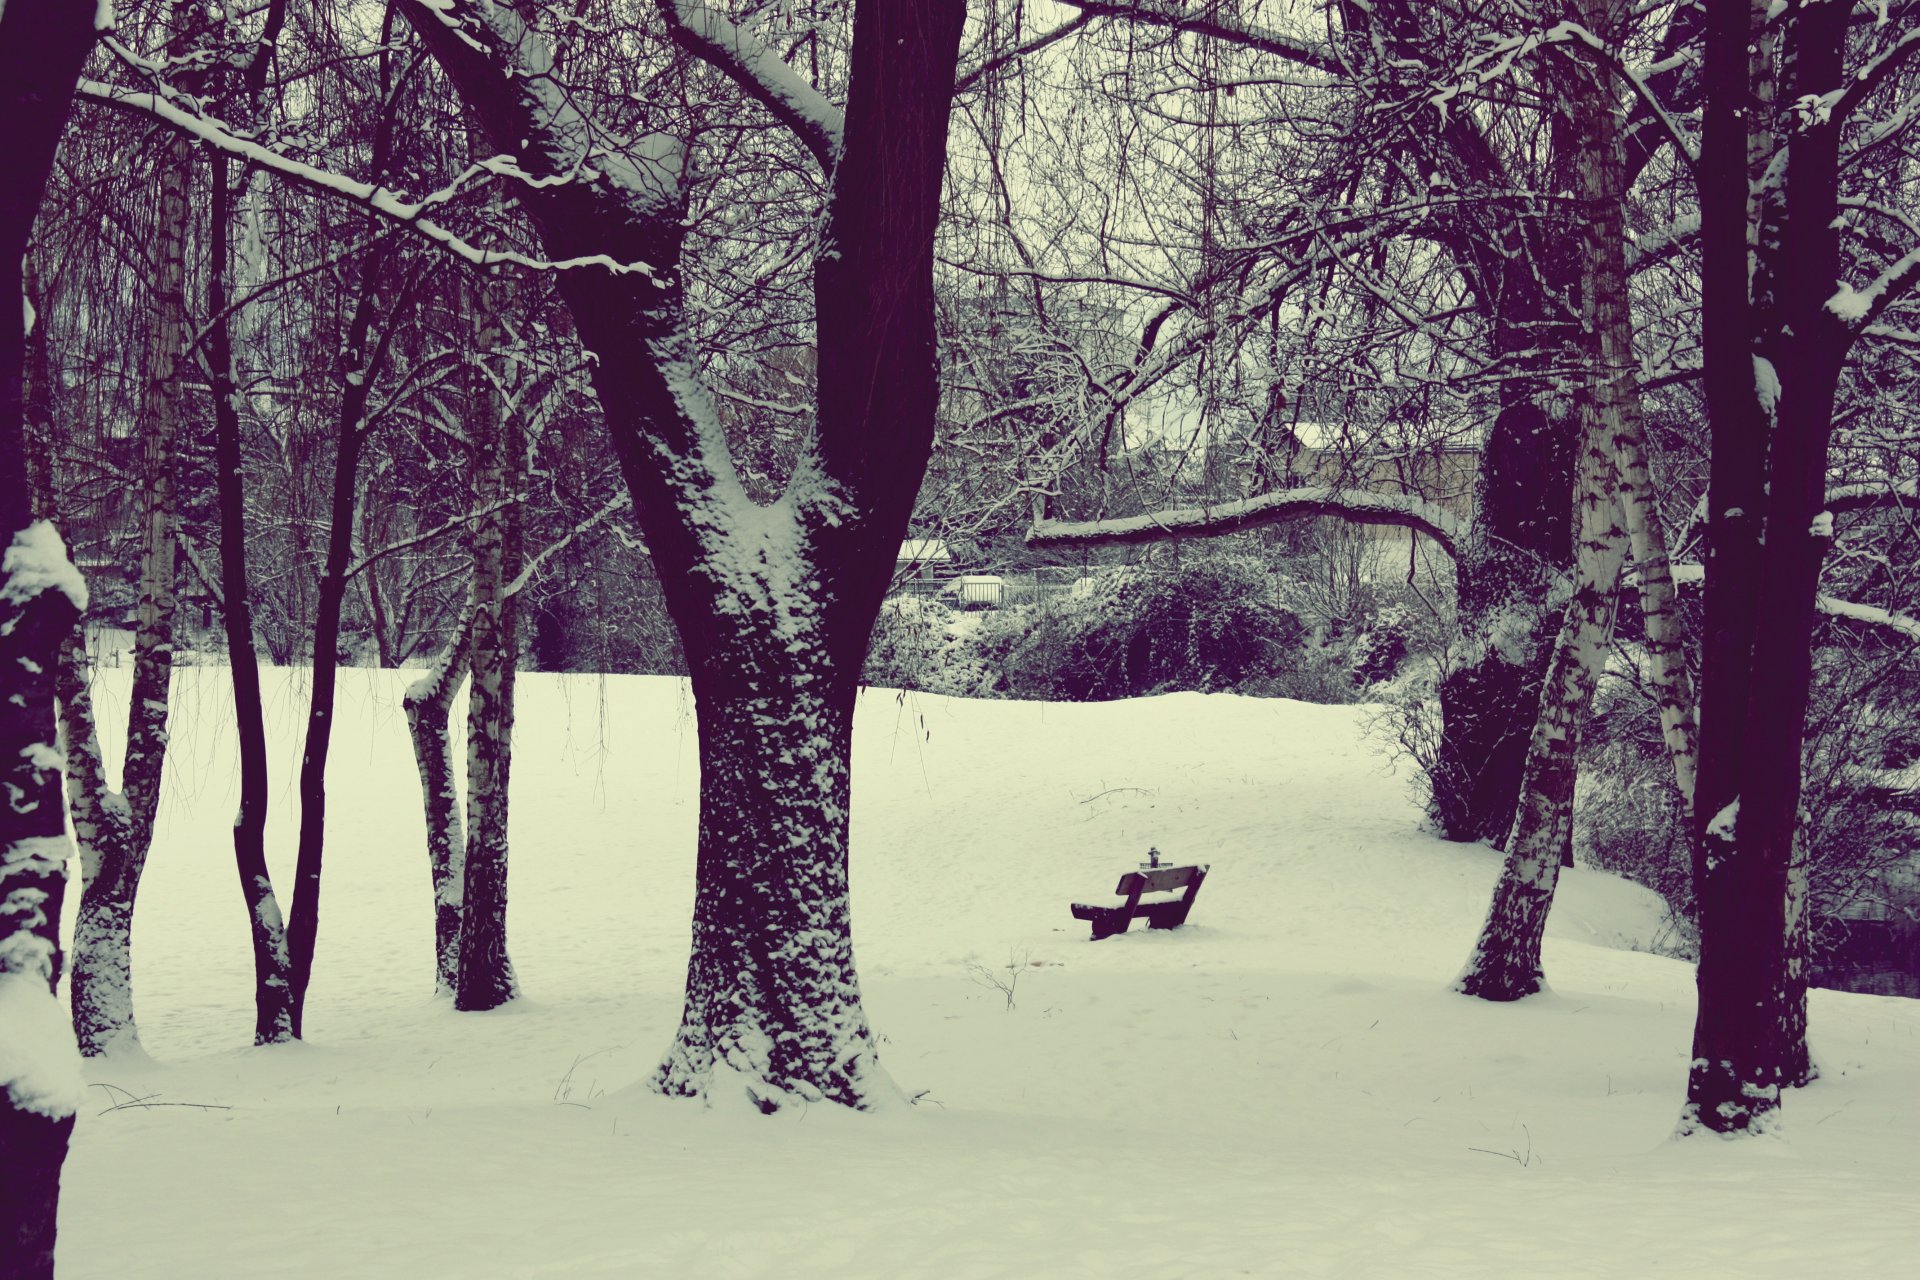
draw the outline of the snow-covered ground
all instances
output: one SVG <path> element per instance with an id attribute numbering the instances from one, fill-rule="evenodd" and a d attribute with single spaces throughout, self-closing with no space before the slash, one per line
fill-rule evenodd
<path id="1" fill-rule="evenodd" d="M 1920 1233 L 1920 1001 L 1816 992 L 1811 1016 L 1822 1080 L 1789 1097 L 1784 1141 L 1667 1141 L 1681 1101 L 1694 998 L 1689 967 L 1639 950 L 1661 930 L 1660 904 L 1626 882 L 1576 869 L 1564 880 L 1546 951 L 1552 994 L 1499 1008 L 1448 993 L 1487 902 L 1497 855 L 1424 836 L 1408 788 L 1364 740 L 1357 710 L 1199 694 L 1074 707 L 867 693 L 860 714 L 855 775 L 854 926 L 869 1008 L 906 1103 L 869 1117 L 801 1111 L 770 1118 L 655 1098 L 639 1086 L 676 1024 L 688 933 L 697 770 L 689 695 L 671 679 L 522 676 L 514 775 L 510 943 L 526 998 L 492 1015 L 457 1015 L 431 999 L 431 917 L 417 787 L 394 673 L 345 672 L 333 756 L 327 877 L 306 1045 L 250 1049 L 250 971 L 229 835 L 236 781 L 223 671 L 182 672 L 166 801 L 135 928 L 137 1006 L 150 1061 L 97 1062 L 66 1176 L 59 1251 L 64 1280 L 98 1277 L 1451 1277 L 1867 1277 L 1912 1275 Z M 1213 867 L 1188 927 L 1091 943 L 1067 903 L 1103 892 L 1150 847 Z M 278 785 L 290 797 L 305 690 L 297 675 L 268 674 Z M 292 849 L 291 801 L 279 801 L 270 833 L 283 886 Z M 124 672 L 106 672 L 101 706 L 124 705 Z"/>

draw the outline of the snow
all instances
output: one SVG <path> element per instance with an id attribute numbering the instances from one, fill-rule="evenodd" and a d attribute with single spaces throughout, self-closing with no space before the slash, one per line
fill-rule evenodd
<path id="1" fill-rule="evenodd" d="M 72 1026 L 65 1004 L 52 998 L 43 976 L 30 972 L 0 972 L 0 1087 L 4 1087 L 14 1108 L 56 1118 L 70 1115 L 85 1104 L 86 1092 Z M 0 1173 L 4 1173 L 4 1160 L 0 1160 Z"/>
<path id="2" fill-rule="evenodd" d="M 135 931 L 140 1023 L 151 1060 L 98 1060 L 64 1180 L 62 1278 L 138 1276 L 1381 1277 L 1873 1277 L 1906 1274 L 1920 1237 L 1920 1005 L 1895 998 L 1814 992 L 1811 1023 L 1823 1079 L 1787 1096 L 1782 1142 L 1668 1141 L 1682 1101 L 1693 1017 L 1692 968 L 1648 952 L 1665 914 L 1646 891 L 1581 867 L 1565 871 L 1545 946 L 1550 993 L 1499 1007 L 1446 991 L 1483 918 L 1500 855 L 1423 835 L 1409 786 L 1361 736 L 1367 709 L 1188 694 L 1097 706 L 971 702 L 873 689 L 861 697 L 854 760 L 853 909 L 863 988 L 885 1068 L 918 1105 L 857 1117 L 816 1105 L 769 1117 L 660 1099 L 642 1088 L 677 1026 L 689 928 L 698 764 L 686 684 L 656 677 L 519 677 L 509 944 L 527 997 L 489 1015 L 457 1015 L 433 999 L 432 906 L 418 789 L 399 698 L 414 673 L 341 672 L 324 909 L 305 1045 L 251 1049 L 251 968 L 227 829 L 237 786 L 224 672 L 177 671 L 176 740 Z M 1213 869 L 1188 926 L 1091 941 L 1067 904 L 1106 891 L 1151 848 Z M 283 890 L 291 863 L 305 674 L 266 671 L 277 795 L 268 840 Z M 96 705 L 124 706 L 127 671 L 108 671 Z M 1013 1001 L 974 980 L 981 969 L 1017 984 Z"/>
<path id="3" fill-rule="evenodd" d="M 1763 410 L 1772 420 L 1776 414 L 1782 391 L 1777 370 L 1771 360 L 1757 355 L 1753 357 L 1756 391 Z"/>
<path id="4" fill-rule="evenodd" d="M 43 519 L 15 533 L 12 542 L 0 559 L 0 600 L 24 604 L 46 589 L 63 591 L 78 612 L 85 613 L 88 597 L 85 582 L 68 557 L 66 547 L 54 525 Z"/>

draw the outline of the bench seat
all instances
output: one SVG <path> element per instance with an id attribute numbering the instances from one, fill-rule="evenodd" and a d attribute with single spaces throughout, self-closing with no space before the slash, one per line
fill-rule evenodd
<path id="1" fill-rule="evenodd" d="M 1096 941 L 1127 931 L 1134 918 L 1144 916 L 1152 929 L 1169 929 L 1183 925 L 1209 869 L 1206 864 L 1174 867 L 1145 866 L 1122 876 L 1111 900 L 1070 903 L 1072 917 L 1091 923 L 1091 939 Z"/>

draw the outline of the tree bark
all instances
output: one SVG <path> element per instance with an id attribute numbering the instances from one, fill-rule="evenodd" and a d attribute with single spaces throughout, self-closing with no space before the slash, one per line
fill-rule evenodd
<path id="1" fill-rule="evenodd" d="M 867 1108 L 890 1094 L 853 978 L 845 886 L 849 725 L 860 665 L 930 451 L 938 390 L 934 356 L 932 260 L 953 75 L 965 13 L 962 0 L 861 0 L 855 8 L 848 105 L 833 170 L 826 238 L 815 271 L 820 378 L 814 439 L 783 499 L 763 508 L 745 496 L 684 332 L 680 261 L 684 196 L 672 151 L 658 141 L 591 165 L 595 180 L 523 187 L 518 195 L 551 254 L 592 253 L 649 265 L 648 277 L 570 270 L 557 283 L 596 362 L 592 374 L 647 542 L 692 664 L 704 770 L 693 949 L 683 1023 L 654 1083 L 676 1096 L 742 1092 L 764 1110 L 801 1098 Z M 512 5 L 409 0 L 404 12 L 492 135 L 534 176 L 570 172 L 594 154 L 594 130 L 565 100 L 522 91 L 526 68 L 547 65 L 539 40 Z M 799 81 L 778 85 L 832 139 L 842 116 Z M 721 825 L 729 813 L 747 825 L 736 832 Z"/>
<path id="2" fill-rule="evenodd" d="M 216 432 L 216 493 L 220 516 L 220 564 L 222 617 L 234 703 L 240 771 L 240 796 L 232 830 L 236 865 L 247 916 L 255 979 L 255 1044 L 281 1043 L 293 1037 L 286 927 L 269 874 L 265 851 L 265 826 L 270 797 L 263 703 L 254 635 L 251 588 L 247 567 L 247 517 L 241 435 L 242 398 L 234 381 L 227 280 L 232 209 L 226 155 L 210 146 L 212 196 L 207 339 Z"/>
<path id="3" fill-rule="evenodd" d="M 85 1093 L 71 1027 L 55 998 L 61 965 L 59 925 L 69 858 L 54 711 L 54 685 L 59 653 L 84 607 L 85 593 L 50 522 L 24 523 L 28 495 L 24 488 L 0 498 L 1 524 L 14 529 L 0 567 L 0 790 L 10 799 L 0 806 L 0 1039 L 7 1051 L 0 1059 L 0 1151 L 5 1153 L 7 1183 L 0 1195 L 0 1275 L 52 1277 L 59 1179 L 77 1106 Z M 16 398 L 11 421 L 0 421 L 0 449 L 25 452 Z M 18 255 L 0 270 L 0 282 L 18 287 Z M 16 337 L 12 365 L 17 375 L 19 350 Z"/>
<path id="4" fill-rule="evenodd" d="M 390 323 L 373 349 L 368 345 L 377 299 L 381 252 L 375 248 L 362 262 L 358 296 L 345 344 L 345 375 L 341 401 L 331 496 L 328 542 L 316 607 L 310 707 L 299 777 L 301 808 L 292 906 L 287 928 L 290 1029 L 294 1038 L 302 1038 L 305 996 L 311 978 L 316 941 L 326 815 L 325 771 L 330 745 L 339 655 L 340 625 L 351 559 L 358 464 L 367 433 L 366 413 L 375 373 L 393 328 Z"/>
<path id="5" fill-rule="evenodd" d="M 517 996 L 517 984 L 506 944 L 507 877 L 509 849 L 509 795 L 514 696 L 518 651 L 515 601 L 508 589 L 519 570 L 522 513 L 517 498 L 522 466 L 519 424 L 485 365 L 496 355 L 504 336 L 487 289 L 476 285 L 469 300 L 475 322 L 469 428 L 473 444 L 476 498 L 495 507 L 475 523 L 467 753 L 467 816 L 454 1008 L 471 1012 L 496 1008 Z"/>
<path id="6" fill-rule="evenodd" d="M 177 557 L 175 442 L 180 427 L 187 328 L 184 261 L 188 229 L 187 189 L 193 153 L 184 135 L 167 139 L 158 167 L 158 218 L 155 234 L 152 325 L 148 341 L 148 378 L 141 409 L 143 534 L 139 600 L 121 791 L 116 795 L 105 790 L 104 774 L 86 770 L 97 789 L 87 807 L 124 809 L 124 827 L 118 816 L 96 829 L 102 836 L 82 863 L 89 868 L 75 928 L 72 1000 L 82 1052 L 91 1057 L 139 1044 L 132 1000 L 130 953 L 132 922 L 140 880 L 150 851 L 167 749 Z M 77 725 L 80 711 L 90 712 L 90 701 L 76 704 L 68 723 L 90 740 L 91 728 Z"/>
<path id="7" fill-rule="evenodd" d="M 402 700 L 421 782 L 429 868 L 434 900 L 435 995 L 451 997 L 456 987 L 464 885 L 466 848 L 450 742 L 449 724 L 452 700 L 469 673 L 474 609 L 470 603 L 456 624 L 453 634 L 426 674 L 409 686 Z"/>
<path id="8" fill-rule="evenodd" d="M 1571 861 L 1574 793 L 1580 733 L 1606 657 L 1615 611 L 1616 590 L 1627 552 L 1615 462 L 1622 421 L 1638 391 L 1624 248 L 1625 171 L 1619 104 L 1609 73 L 1591 57 L 1555 64 L 1547 82 L 1568 107 L 1576 188 L 1584 214 L 1584 276 L 1581 293 L 1588 361 L 1575 403 L 1582 430 L 1575 494 L 1576 580 L 1544 682 L 1507 858 L 1480 936 L 1456 987 L 1460 992 L 1491 1000 L 1513 1000 L 1535 993 L 1543 986 L 1541 945 L 1560 867 Z M 1621 23 L 1617 0 L 1575 0 L 1574 13 L 1588 30 L 1611 42 Z"/>
<path id="9" fill-rule="evenodd" d="M 0 563 L 0 780 L 15 799 L 0 807 L 0 1036 L 13 1060 L 35 1065 L 0 1082 L 0 1152 L 6 1152 L 6 1184 L 0 1188 L 0 1258 L 10 1275 L 32 1280 L 52 1276 L 61 1172 L 84 1085 L 67 1020 L 54 994 L 60 966 L 59 929 L 68 855 L 54 708 L 59 649 L 85 606 L 85 592 L 51 524 L 32 522 L 32 486 L 23 416 L 24 319 L 21 264 L 83 59 L 93 40 L 93 6 L 55 0 L 11 0 L 0 13 L 0 166 L 0 537 L 7 541 Z"/>
<path id="10" fill-rule="evenodd" d="M 1678 1132 L 1755 1133 L 1773 1127 L 1782 1086 L 1804 1052 L 1804 1020 L 1798 1013 L 1791 953 L 1790 873 L 1798 827 L 1804 721 L 1811 685 L 1811 640 L 1820 567 L 1831 534 L 1822 525 L 1833 400 L 1852 334 L 1827 303 L 1839 285 L 1838 207 L 1840 120 L 1804 113 L 1788 139 L 1786 201 L 1777 257 L 1762 253 L 1760 278 L 1768 282 L 1779 312 L 1756 324 L 1747 278 L 1749 140 L 1740 111 L 1752 107 L 1747 54 L 1766 12 L 1741 0 L 1713 0 L 1708 9 L 1708 107 L 1702 157 L 1703 242 L 1711 253 L 1706 262 L 1706 379 L 1713 443 L 1710 484 L 1707 652 L 1703 678 L 1701 767 L 1696 808 L 1695 877 L 1701 935 L 1697 1014 L 1687 1097 Z M 1845 8 L 1807 5 L 1794 15 L 1789 95 L 1803 104 L 1844 87 Z M 1757 330 L 1779 343 L 1778 396 L 1760 394 L 1753 340 Z"/>

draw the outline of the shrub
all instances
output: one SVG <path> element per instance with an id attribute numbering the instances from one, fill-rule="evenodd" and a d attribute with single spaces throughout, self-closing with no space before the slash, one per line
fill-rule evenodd
<path id="1" fill-rule="evenodd" d="M 1074 701 L 1106 700 L 1172 690 L 1227 691 L 1279 678 L 1291 668 L 1306 632 L 1298 617 L 1281 605 L 1270 574 L 1249 560 L 1224 558 L 1191 562 L 1174 571 L 1128 566 L 1099 574 L 1088 588 L 1035 613 L 1030 630 L 1006 651 L 1004 669 L 1009 690 L 1016 696 Z"/>

